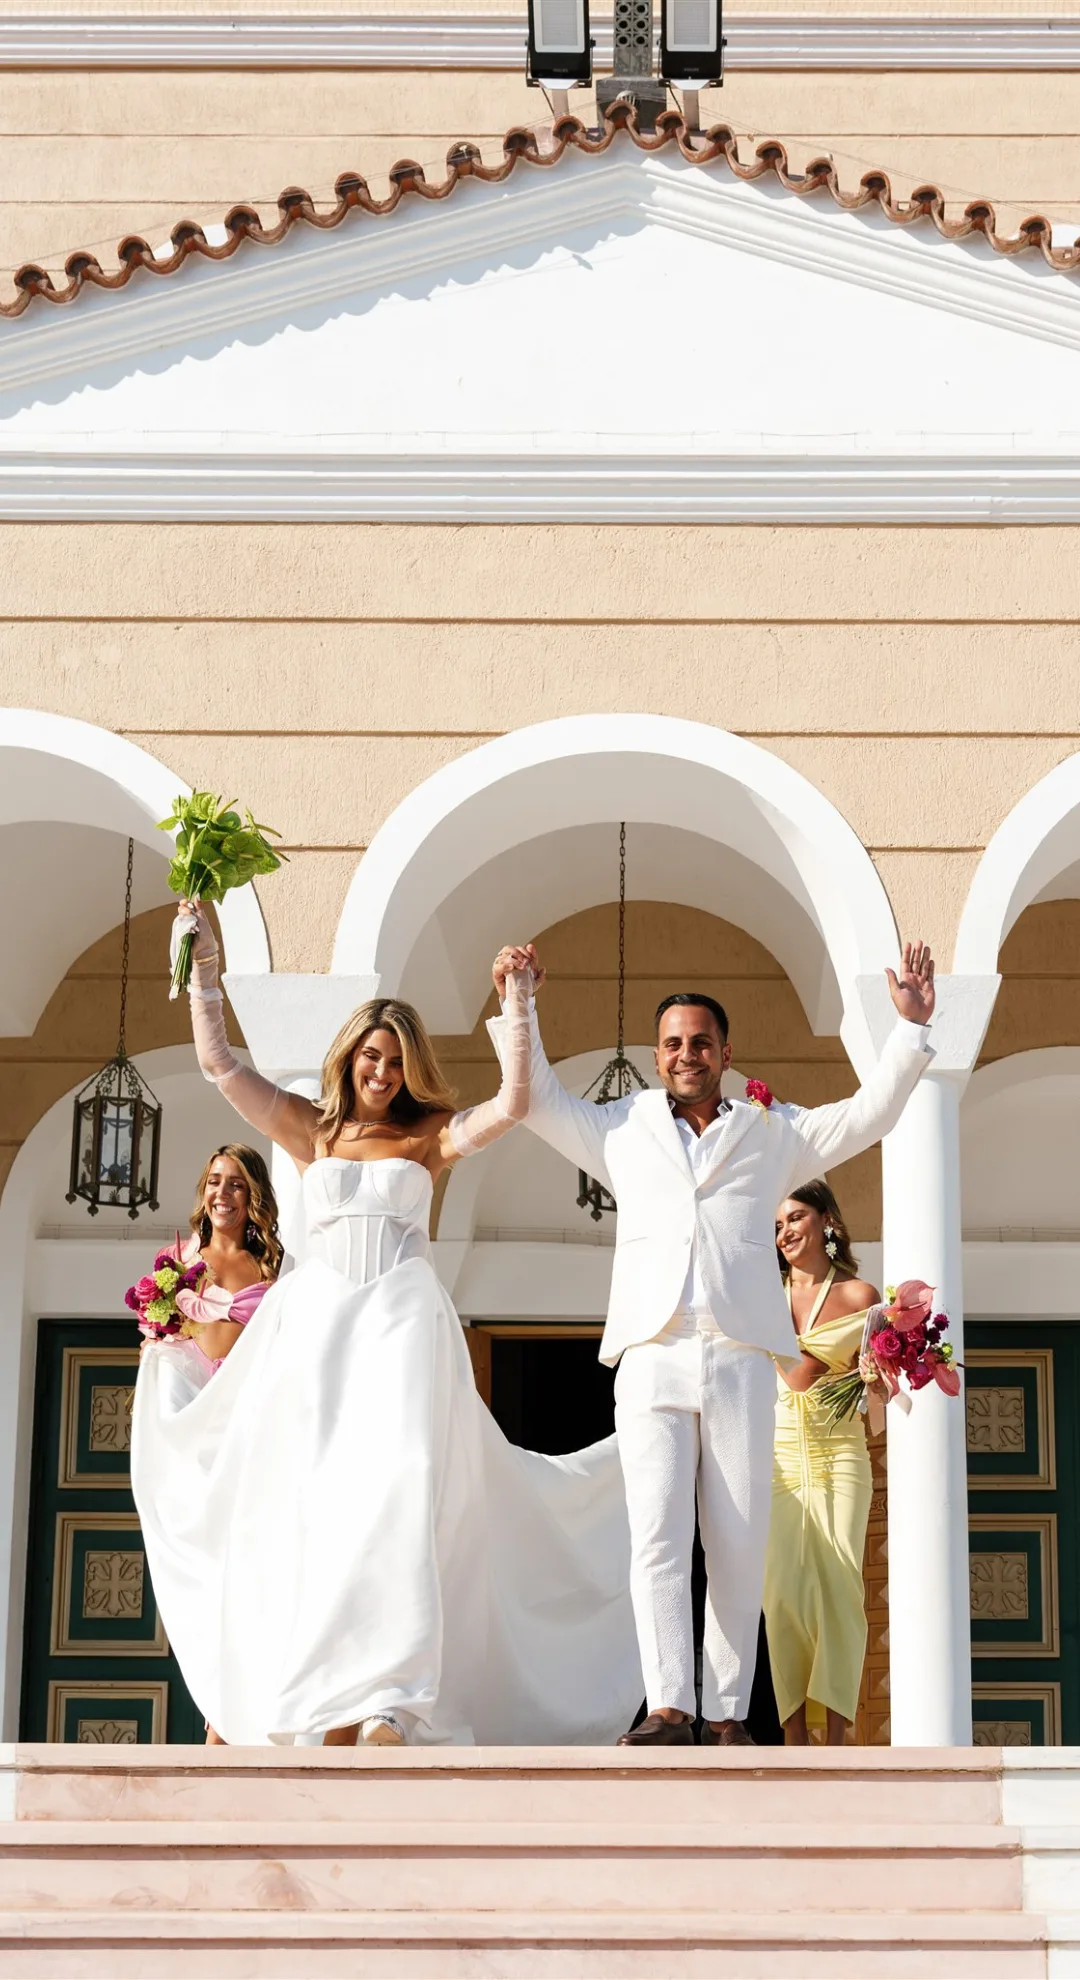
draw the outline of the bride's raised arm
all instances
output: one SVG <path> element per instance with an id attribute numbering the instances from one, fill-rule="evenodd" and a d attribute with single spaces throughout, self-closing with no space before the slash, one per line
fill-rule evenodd
<path id="1" fill-rule="evenodd" d="M 224 1021 L 223 997 L 218 978 L 218 949 L 212 929 L 200 905 L 183 903 L 178 918 L 188 923 L 194 917 L 196 928 L 191 982 L 189 991 L 194 1042 L 202 1074 L 218 1088 L 243 1119 L 305 1165 L 315 1159 L 317 1111 L 310 1099 L 287 1092 L 237 1059 L 228 1041 Z"/>
<path id="2" fill-rule="evenodd" d="M 480 1151 L 526 1118 L 529 1110 L 531 1056 L 530 1003 L 533 986 L 533 975 L 528 971 L 507 971 L 504 1016 L 506 1020 L 503 1077 L 498 1093 L 490 1100 L 454 1114 L 440 1135 L 442 1158 L 448 1162 Z"/>

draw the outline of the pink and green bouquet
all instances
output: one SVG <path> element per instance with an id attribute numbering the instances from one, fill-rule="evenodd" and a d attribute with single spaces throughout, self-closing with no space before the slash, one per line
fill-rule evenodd
<path id="1" fill-rule="evenodd" d="M 138 1317 L 139 1330 L 146 1341 L 158 1341 L 178 1335 L 183 1331 L 185 1316 L 177 1306 L 177 1292 L 197 1290 L 206 1272 L 206 1266 L 199 1257 L 187 1265 L 183 1258 L 179 1236 L 173 1251 L 163 1250 L 156 1257 L 152 1274 L 143 1275 L 125 1294 L 125 1303 Z"/>
<path id="2" fill-rule="evenodd" d="M 935 1310 L 935 1289 L 920 1280 L 908 1280 L 896 1288 L 886 1287 L 886 1304 L 873 1306 L 867 1315 L 858 1367 L 831 1381 L 815 1385 L 829 1424 L 835 1425 L 876 1403 L 897 1401 L 904 1412 L 911 1410 L 910 1395 L 933 1383 L 952 1398 L 960 1393 L 960 1375 L 953 1349 L 943 1338 L 949 1325 L 945 1313 Z"/>

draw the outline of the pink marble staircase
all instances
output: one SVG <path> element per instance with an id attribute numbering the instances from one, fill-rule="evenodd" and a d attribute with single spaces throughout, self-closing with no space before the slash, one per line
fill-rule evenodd
<path id="1" fill-rule="evenodd" d="M 920 1975 L 937 1980 L 1025 1980 L 1050 1973 L 1046 1918 L 1026 1908 L 1023 1829 L 1005 1822 L 1002 1756 L 995 1752 L 681 1752 L 673 1756 L 564 1749 L 395 1753 L 41 1746 L 5 1749 L 0 1765 L 7 1821 L 0 1821 L 0 1975 L 109 1980 L 163 1976 L 378 1980 L 585 1980 L 607 1976 L 878 1980 Z"/>

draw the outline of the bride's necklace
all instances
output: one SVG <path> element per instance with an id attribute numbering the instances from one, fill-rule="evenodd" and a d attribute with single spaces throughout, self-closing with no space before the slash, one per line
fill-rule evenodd
<path id="1" fill-rule="evenodd" d="M 343 1124 L 343 1134 L 347 1134 L 348 1138 L 359 1141 L 373 1134 L 393 1139 L 402 1139 L 407 1137 L 400 1124 L 392 1121 L 388 1118 L 384 1120 L 358 1120 L 349 1116 Z"/>

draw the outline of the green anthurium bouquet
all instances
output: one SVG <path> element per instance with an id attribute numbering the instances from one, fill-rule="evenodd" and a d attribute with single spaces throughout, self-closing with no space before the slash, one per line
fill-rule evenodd
<path id="1" fill-rule="evenodd" d="M 196 791 L 188 798 L 177 797 L 172 814 L 160 822 L 159 829 L 175 833 L 176 851 L 169 868 L 168 885 L 175 894 L 192 902 L 210 901 L 219 904 L 227 892 L 279 868 L 285 856 L 273 849 L 265 835 L 280 836 L 272 828 L 257 824 L 249 810 L 241 817 L 232 800 L 226 802 L 211 793 Z M 194 930 L 187 930 L 181 938 L 172 971 L 170 991 L 171 999 L 189 987 L 192 970 Z"/>

